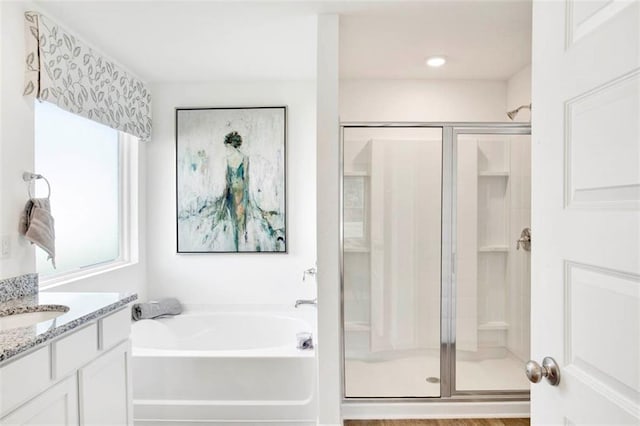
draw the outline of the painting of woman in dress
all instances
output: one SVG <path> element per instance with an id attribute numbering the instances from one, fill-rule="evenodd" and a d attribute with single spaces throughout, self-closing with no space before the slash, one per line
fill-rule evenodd
<path id="1" fill-rule="evenodd" d="M 177 109 L 177 184 L 178 252 L 286 252 L 284 151 L 285 147 L 285 108 L 250 108 L 246 109 Z"/>

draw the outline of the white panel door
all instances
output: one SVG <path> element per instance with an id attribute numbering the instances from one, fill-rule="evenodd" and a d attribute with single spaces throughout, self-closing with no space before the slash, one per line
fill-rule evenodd
<path id="1" fill-rule="evenodd" d="M 561 383 L 554 387 L 545 380 L 531 387 L 532 424 L 586 425 L 640 424 L 640 67 L 640 1 L 540 1 L 533 4 L 532 226 L 533 232 L 532 268 L 532 358 L 540 364 L 546 355 L 555 358 L 561 369 Z"/>

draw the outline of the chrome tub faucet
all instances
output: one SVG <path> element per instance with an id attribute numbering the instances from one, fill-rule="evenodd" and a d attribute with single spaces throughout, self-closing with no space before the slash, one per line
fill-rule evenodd
<path id="1" fill-rule="evenodd" d="M 315 277 L 317 273 L 317 271 L 316 267 L 312 267 L 304 271 L 303 272 L 303 276 L 302 280 L 303 282 L 306 281 L 307 276 L 310 276 Z"/>
<path id="2" fill-rule="evenodd" d="M 301 305 L 312 305 L 317 306 L 317 298 L 313 298 L 315 299 L 300 299 L 296 300 L 295 305 L 294 307 L 297 308 Z"/>

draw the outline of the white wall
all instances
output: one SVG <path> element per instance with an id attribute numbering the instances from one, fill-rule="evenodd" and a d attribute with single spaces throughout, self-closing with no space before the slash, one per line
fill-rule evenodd
<path id="1" fill-rule="evenodd" d="M 528 65 L 516 73 L 507 81 L 507 110 L 512 110 L 522 105 L 527 105 L 531 103 L 531 65 Z M 519 112 L 514 121 L 519 122 L 528 122 L 531 118 L 531 111 L 523 109 Z"/>
<path id="2" fill-rule="evenodd" d="M 21 177 L 23 171 L 34 171 L 34 124 L 33 101 L 22 96 L 24 64 L 24 40 L 23 15 L 25 11 L 37 9 L 31 2 L 0 2 L 1 19 L 0 34 L 0 160 L 0 235 L 11 237 L 11 254 L 7 259 L 0 259 L 0 278 L 5 278 L 35 271 L 35 248 L 17 233 L 19 217 L 28 197 L 26 184 Z M 96 276 L 77 280 L 72 283 L 55 287 L 55 291 L 97 291 L 144 292 L 145 273 L 143 236 L 145 228 L 141 227 L 134 235 L 141 241 L 141 254 L 137 263 L 123 268 Z M 140 218 L 144 216 L 144 204 L 140 202 L 139 209 Z M 138 191 L 144 201 L 144 188 L 142 181 Z M 141 146 L 140 158 L 144 159 L 144 145 Z M 139 173 L 144 173 L 143 162 Z M 55 219 L 55 205 L 53 213 Z"/>
<path id="3" fill-rule="evenodd" d="M 340 121 L 503 121 L 507 120 L 506 114 L 507 83 L 503 81 L 482 80 L 340 80 Z"/>
<path id="4" fill-rule="evenodd" d="M 147 221 L 148 289 L 150 298 L 173 296 L 188 304 L 216 305 L 221 304 L 293 304 L 298 298 L 315 296 L 315 286 L 309 281 L 302 283 L 302 272 L 316 263 L 315 136 L 315 85 L 313 81 L 253 81 L 255 82 L 162 83 L 152 84 L 154 125 L 152 138 L 147 147 Z M 176 253 L 175 132 L 175 107 L 266 106 L 288 106 L 287 177 L 288 254 L 249 253 L 235 254 L 214 253 L 204 254 L 180 254 Z"/>
<path id="5" fill-rule="evenodd" d="M 9 257 L 0 260 L 0 278 L 6 278 L 34 271 L 35 265 L 34 251 L 24 239 L 18 236 L 18 223 L 20 214 L 27 200 L 27 188 L 21 177 L 23 171 L 33 170 L 34 159 L 33 152 L 34 129 L 33 122 L 33 103 L 22 96 L 24 68 L 23 63 L 24 52 L 23 13 L 29 7 L 29 3 L 1 2 L 0 7 L 2 11 L 0 30 L 1 83 L 0 96 L 1 108 L 0 125 L 0 151 L 2 151 L 0 173 L 0 235 L 10 238 L 11 250 Z"/>

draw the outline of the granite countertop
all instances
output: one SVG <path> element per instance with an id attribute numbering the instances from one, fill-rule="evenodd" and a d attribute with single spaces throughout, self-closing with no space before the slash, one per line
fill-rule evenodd
<path id="1" fill-rule="evenodd" d="M 25 291 L 33 294 L 14 294 L 14 298 L 2 301 L 0 297 L 0 316 L 34 311 L 35 306 L 42 305 L 61 305 L 70 308 L 66 312 L 55 318 L 30 326 L 0 330 L 0 366 L 20 354 L 40 346 L 87 323 L 111 313 L 137 299 L 137 293 L 82 293 L 40 292 Z"/>

